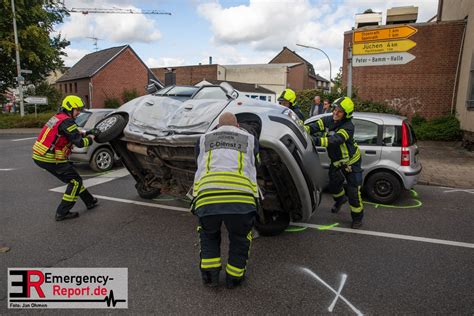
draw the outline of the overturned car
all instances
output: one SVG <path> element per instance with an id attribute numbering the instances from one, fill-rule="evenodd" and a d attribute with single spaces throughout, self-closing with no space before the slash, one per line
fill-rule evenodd
<path id="1" fill-rule="evenodd" d="M 307 221 L 317 209 L 320 202 L 320 194 L 327 181 L 327 174 L 322 168 L 319 158 L 310 138 L 304 130 L 302 123 L 290 109 L 264 101 L 255 100 L 241 95 L 227 83 L 223 83 L 219 86 L 188 87 L 182 86 L 167 87 L 153 94 L 140 97 L 128 102 L 96 125 L 98 142 L 110 142 L 115 151 L 120 155 L 124 164 L 136 181 L 136 189 L 142 198 L 153 198 L 162 193 L 185 196 L 192 186 L 197 166 L 195 160 L 195 145 L 201 135 L 216 128 L 220 114 L 225 111 L 235 114 L 241 127 L 253 134 L 259 140 L 261 163 L 257 170 L 257 181 L 260 191 L 257 228 L 262 235 L 274 235 L 280 233 L 288 226 L 290 221 Z"/>

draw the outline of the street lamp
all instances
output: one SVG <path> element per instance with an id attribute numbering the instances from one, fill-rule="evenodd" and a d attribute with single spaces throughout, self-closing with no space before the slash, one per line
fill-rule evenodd
<path id="1" fill-rule="evenodd" d="M 329 86 L 331 90 L 332 76 L 332 67 L 330 59 L 328 55 L 321 49 L 316 47 L 305 45 L 299 44 L 295 44 L 298 46 L 313 49 L 320 51 L 326 56 L 329 62 L 330 70 L 330 82 Z"/>

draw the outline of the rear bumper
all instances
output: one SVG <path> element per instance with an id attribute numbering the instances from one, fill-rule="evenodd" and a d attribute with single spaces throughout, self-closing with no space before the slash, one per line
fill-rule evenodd
<path id="1" fill-rule="evenodd" d="M 417 183 L 422 170 L 422 167 L 420 163 L 420 165 L 417 169 L 412 168 L 404 169 L 400 168 L 399 171 L 402 176 L 402 180 L 404 187 L 404 188 L 408 190 L 413 188 Z"/>

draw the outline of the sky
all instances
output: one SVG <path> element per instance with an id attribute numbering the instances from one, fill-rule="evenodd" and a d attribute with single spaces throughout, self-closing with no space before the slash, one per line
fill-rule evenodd
<path id="1" fill-rule="evenodd" d="M 123 8 L 139 10 L 158 10 L 172 15 L 118 14 L 90 14 L 73 13 L 61 24 L 55 26 L 55 30 L 72 43 L 66 50 L 65 65 L 71 66 L 87 54 L 95 51 L 94 42 L 90 37 L 97 37 L 99 49 L 129 44 L 149 67 L 157 67 L 207 64 L 211 55 L 213 63 L 224 65 L 229 64 L 249 64 L 268 63 L 285 46 L 293 50 L 315 66 L 315 72 L 329 80 L 329 63 L 324 54 L 316 50 L 300 47 L 295 44 L 301 44 L 320 48 L 328 54 L 332 65 L 332 78 L 337 73 L 342 64 L 343 34 L 354 26 L 356 13 L 361 13 L 368 9 L 383 13 L 383 24 L 385 24 L 386 10 L 393 7 L 414 5 L 418 7 L 418 22 L 425 22 L 436 15 L 438 0 L 246 0 L 157 0 L 153 1 L 139 0 L 64 0 L 64 5 L 68 8 Z"/>

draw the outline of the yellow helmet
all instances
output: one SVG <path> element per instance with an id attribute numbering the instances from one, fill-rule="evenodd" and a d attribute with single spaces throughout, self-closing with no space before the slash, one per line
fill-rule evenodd
<path id="1" fill-rule="evenodd" d="M 336 108 L 342 109 L 345 113 L 345 117 L 347 118 L 351 118 L 354 111 L 354 104 L 350 97 L 340 97 L 333 102 L 333 107 Z"/>
<path id="2" fill-rule="evenodd" d="M 74 109 L 82 110 L 82 109 L 84 106 L 83 102 L 80 97 L 73 95 L 69 95 L 65 97 L 62 102 L 62 108 L 68 111 L 72 111 Z"/>
<path id="3" fill-rule="evenodd" d="M 296 93 L 291 89 L 288 88 L 283 91 L 278 99 L 278 101 L 283 101 L 285 100 L 291 103 L 292 106 L 295 102 L 296 98 Z"/>

